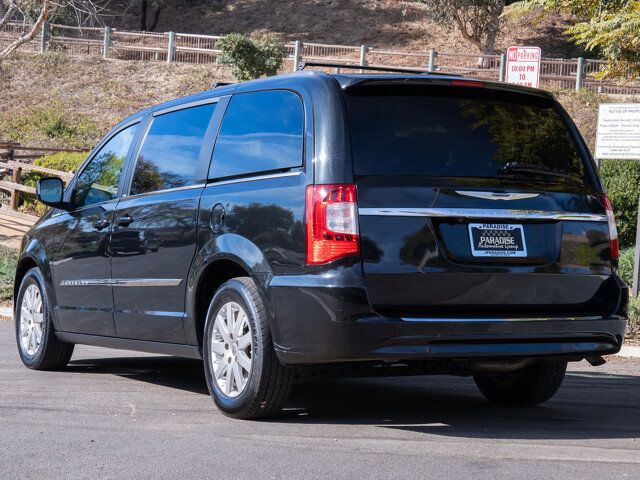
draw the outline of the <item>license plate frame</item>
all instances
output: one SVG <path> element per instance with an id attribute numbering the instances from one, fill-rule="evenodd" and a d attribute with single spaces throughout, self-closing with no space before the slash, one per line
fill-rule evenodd
<path id="1" fill-rule="evenodd" d="M 527 257 L 527 250 L 523 224 L 472 223 L 468 225 L 468 229 L 471 251 L 473 257 L 487 257 L 518 258 Z"/>

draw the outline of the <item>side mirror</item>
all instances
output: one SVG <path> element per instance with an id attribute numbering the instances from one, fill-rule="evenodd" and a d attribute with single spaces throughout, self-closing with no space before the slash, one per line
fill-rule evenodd
<path id="1" fill-rule="evenodd" d="M 64 185 L 62 180 L 57 177 L 50 177 L 46 178 L 43 178 L 38 181 L 36 185 L 36 196 L 39 201 L 49 206 L 56 208 L 65 208 L 65 202 L 63 202 Z"/>

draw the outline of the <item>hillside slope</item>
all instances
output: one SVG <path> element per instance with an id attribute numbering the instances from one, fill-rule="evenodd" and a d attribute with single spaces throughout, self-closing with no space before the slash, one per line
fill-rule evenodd
<path id="1" fill-rule="evenodd" d="M 105 61 L 99 58 L 70 56 L 53 53 L 43 55 L 23 53 L 0 65 L 0 138 L 20 141 L 26 144 L 89 147 L 95 144 L 104 133 L 121 119 L 140 109 L 171 99 L 208 89 L 213 81 L 233 81 L 232 77 L 227 67 L 212 65 L 188 65 L 111 60 Z M 598 104 L 604 101 L 613 101 L 609 97 L 588 92 L 558 91 L 556 95 L 574 119 L 592 147 L 594 143 Z M 614 101 L 639 101 L 629 97 L 619 97 Z"/>
<path id="2" fill-rule="evenodd" d="M 55 53 L 39 54 L 22 53 L 0 64 L 0 139 L 11 139 L 27 144 L 84 147 L 93 145 L 111 127 L 127 116 L 143 108 L 175 98 L 207 89 L 215 81 L 234 81 L 227 67 L 212 65 L 189 65 L 111 60 L 105 61 L 99 58 L 70 56 Z"/>
<path id="3" fill-rule="evenodd" d="M 166 0 L 167 6 L 161 15 L 156 31 L 170 31 L 206 34 L 223 34 L 233 32 L 256 34 L 269 32 L 288 40 L 300 39 L 304 41 L 348 45 L 366 44 L 371 46 L 407 50 L 418 50 L 425 51 L 431 48 L 446 52 L 467 53 L 477 53 L 476 49 L 468 44 L 455 29 L 450 30 L 429 20 L 424 5 L 416 2 L 393 0 Z M 523 17 L 505 19 L 496 48 L 502 49 L 515 44 L 529 44 L 541 46 L 545 56 L 564 57 L 576 56 L 581 52 L 561 34 L 568 23 L 567 19 L 553 14 L 540 20 L 535 13 Z M 139 12 L 134 6 L 124 15 L 110 17 L 104 21 L 116 27 L 136 30 L 140 29 Z"/>

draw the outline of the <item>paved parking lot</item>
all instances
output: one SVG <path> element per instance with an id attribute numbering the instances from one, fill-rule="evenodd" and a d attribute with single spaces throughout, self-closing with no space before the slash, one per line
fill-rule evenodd
<path id="1" fill-rule="evenodd" d="M 596 370 L 585 363 L 573 366 L 556 398 L 541 407 L 519 409 L 495 408 L 485 401 L 468 378 L 420 377 L 385 379 L 333 380 L 297 386 L 283 416 L 277 420 L 254 422 L 231 420 L 218 413 L 208 395 L 200 363 L 196 361 L 79 346 L 66 372 L 35 372 L 22 367 L 15 349 L 12 323 L 0 321 L 0 478 L 15 479 L 42 478 L 178 478 L 273 479 L 288 478 L 357 478 L 520 479 L 640 479 L 640 361 L 617 359 Z"/>

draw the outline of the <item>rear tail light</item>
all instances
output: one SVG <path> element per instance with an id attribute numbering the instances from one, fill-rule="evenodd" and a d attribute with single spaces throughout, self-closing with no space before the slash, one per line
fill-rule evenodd
<path id="1" fill-rule="evenodd" d="M 312 185 L 307 187 L 306 192 L 306 256 L 307 264 L 323 264 L 347 256 L 353 255 L 359 252 L 356 186 L 351 184 L 332 184 L 330 185 Z"/>
<path id="2" fill-rule="evenodd" d="M 608 224 L 610 244 L 610 251 L 611 259 L 617 261 L 619 258 L 619 249 L 618 236 L 612 204 L 607 196 L 603 194 L 603 202 L 605 207 Z"/>

